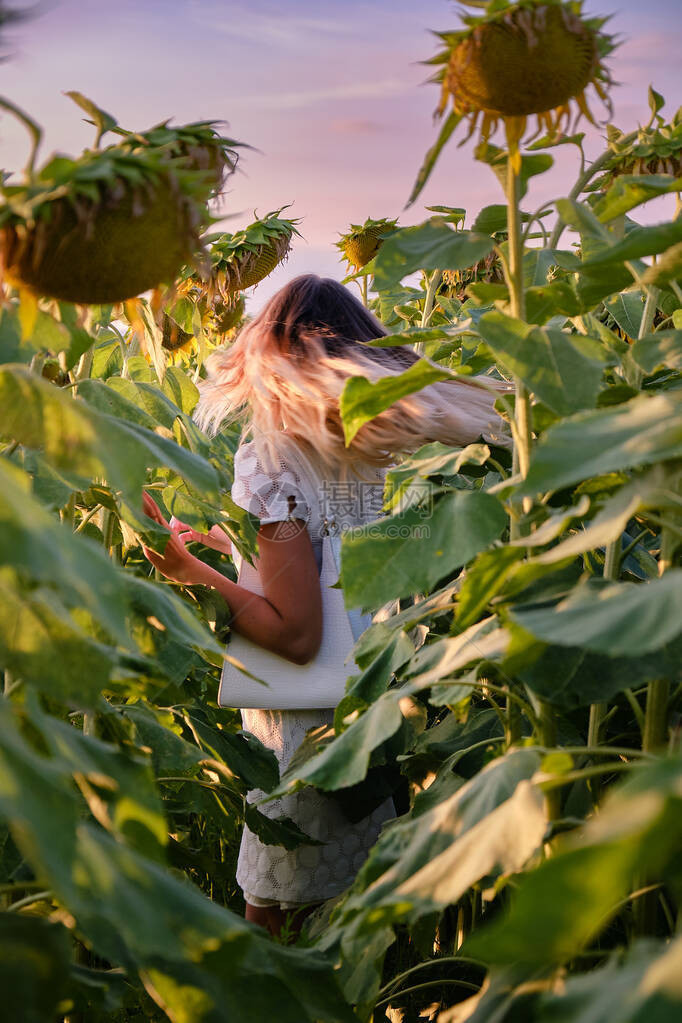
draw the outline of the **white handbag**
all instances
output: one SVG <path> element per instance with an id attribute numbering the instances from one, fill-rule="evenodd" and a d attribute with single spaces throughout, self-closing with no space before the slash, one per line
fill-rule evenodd
<path id="1" fill-rule="evenodd" d="M 339 578 L 341 537 L 333 533 L 335 523 L 323 517 L 320 581 L 322 604 L 322 637 L 319 649 L 313 661 L 301 666 L 267 650 L 236 632 L 232 633 L 227 652 L 247 670 L 247 674 L 229 661 L 224 662 L 218 694 L 218 705 L 222 707 L 257 709 L 319 709 L 336 707 L 344 695 L 347 678 L 361 670 L 349 655 L 357 639 L 373 621 L 375 615 L 345 608 L 343 593 L 340 588 L 332 588 Z M 257 570 L 243 559 L 239 568 L 238 584 L 263 597 L 263 589 Z M 297 464 L 304 476 L 309 475 Z"/>

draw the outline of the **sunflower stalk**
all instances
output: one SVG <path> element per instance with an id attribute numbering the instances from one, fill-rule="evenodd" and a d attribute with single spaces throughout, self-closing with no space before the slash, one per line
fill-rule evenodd
<path id="1" fill-rule="evenodd" d="M 106 510 L 104 516 L 103 528 L 104 546 L 110 555 L 112 555 L 114 545 L 113 543 L 116 520 L 116 516 L 114 512 L 110 510 Z"/>
<path id="2" fill-rule="evenodd" d="M 660 292 L 658 288 L 650 285 L 646 289 L 646 298 L 638 338 L 641 339 L 651 332 L 653 328 Z M 637 386 L 641 386 L 642 372 L 640 370 Z"/>
<path id="3" fill-rule="evenodd" d="M 647 696 L 642 747 L 645 752 L 659 752 L 665 743 L 667 727 L 667 717 L 670 683 L 667 677 L 650 682 L 647 691 Z M 674 530 L 664 525 L 661 534 L 661 549 L 659 563 L 659 577 L 669 570 L 674 566 L 676 550 L 679 543 L 679 539 Z"/>
<path id="4" fill-rule="evenodd" d="M 437 291 L 442 278 L 442 270 L 435 270 L 428 284 L 420 326 L 426 328 L 433 312 Z"/>
<path id="5" fill-rule="evenodd" d="M 587 745 L 591 747 L 598 747 L 600 740 L 600 732 L 605 720 L 608 709 L 608 703 L 600 701 L 590 705 Z M 620 574 L 621 554 L 621 538 L 619 537 L 607 545 L 605 558 L 603 575 L 605 579 L 616 582 Z M 600 778 L 593 781 L 592 790 L 595 802 L 598 800 L 600 788 Z"/>
<path id="6" fill-rule="evenodd" d="M 519 173 L 510 152 L 507 161 L 507 184 L 506 191 L 509 257 L 504 269 L 510 296 L 511 315 L 517 319 L 525 320 L 526 312 L 523 272 L 523 251 L 520 209 L 520 180 Z M 515 432 L 513 474 L 525 478 L 529 468 L 531 445 L 531 429 L 530 394 L 522 381 L 517 376 L 514 380 L 515 388 L 515 405 L 514 416 Z M 511 539 L 517 539 L 522 535 L 519 517 L 515 516 L 510 519 Z M 525 497 L 522 508 L 524 513 L 530 511 L 531 500 Z"/>
<path id="7" fill-rule="evenodd" d="M 648 685 L 642 737 L 642 748 L 645 753 L 660 753 L 664 749 L 667 737 L 670 690 L 670 680 L 664 677 L 651 681 Z M 645 895 L 635 906 L 636 933 L 640 935 L 649 935 L 655 933 L 658 909 L 658 896 L 652 892 Z M 676 531 L 664 525 L 661 532 L 661 548 L 658 568 L 660 577 L 675 566 L 676 551 L 680 541 Z M 682 474 L 678 471 L 674 489 L 679 492 L 682 481 Z M 651 880 L 643 877 L 642 881 Z"/>
<path id="8" fill-rule="evenodd" d="M 433 312 L 436 296 L 442 277 L 442 270 L 435 270 L 431 278 L 428 283 L 420 325 L 422 328 L 426 328 Z M 425 342 L 417 342 L 414 347 L 416 352 L 420 357 L 425 355 Z"/>
<path id="9" fill-rule="evenodd" d="M 509 152 L 507 158 L 506 194 L 507 206 L 508 260 L 503 264 L 510 297 L 511 315 L 520 320 L 526 320 L 526 307 L 523 274 L 523 246 L 520 204 L 520 172 L 519 161 Z M 524 480 L 529 468 L 532 438 L 531 431 L 530 393 L 521 379 L 515 376 L 514 439 L 513 473 Z M 555 713 L 552 706 L 543 701 L 538 701 L 538 738 L 541 744 L 548 748 L 554 747 L 557 741 Z M 559 791 L 552 789 L 545 794 L 545 805 L 549 821 L 557 820 L 561 814 L 561 797 Z M 510 516 L 510 535 L 512 540 L 520 538 L 525 530 L 517 511 Z M 530 510 L 533 502 L 525 497 L 520 510 L 526 515 Z M 517 732 L 517 723 L 509 719 L 507 731 L 510 736 Z"/>

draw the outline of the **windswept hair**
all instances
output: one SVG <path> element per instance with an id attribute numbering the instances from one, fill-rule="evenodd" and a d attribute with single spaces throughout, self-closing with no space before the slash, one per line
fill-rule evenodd
<path id="1" fill-rule="evenodd" d="M 461 447 L 484 435 L 506 445 L 505 425 L 492 407 L 496 395 L 473 381 L 441 381 L 403 398 L 362 427 L 346 448 L 338 401 L 348 378 L 361 375 L 375 383 L 380 377 L 401 374 L 420 359 L 410 347 L 371 346 L 367 343 L 387 336 L 383 325 L 340 283 L 311 274 L 297 277 L 281 289 L 241 331 L 232 344 L 213 353 L 206 362 L 207 378 L 200 382 L 200 398 L 194 417 L 202 429 L 214 434 L 225 424 L 242 420 L 247 426 L 263 464 L 275 465 L 285 446 L 285 435 L 295 443 L 323 476 L 362 475 L 361 464 L 384 467 L 395 462 L 394 454 L 412 452 L 430 440 Z M 507 389 L 498 380 L 477 377 L 491 388 Z"/>

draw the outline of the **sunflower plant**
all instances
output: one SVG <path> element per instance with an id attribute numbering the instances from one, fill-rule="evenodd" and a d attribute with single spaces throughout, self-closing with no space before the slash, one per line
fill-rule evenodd
<path id="1" fill-rule="evenodd" d="M 451 102 L 456 118 L 469 121 L 469 137 L 478 129 L 482 141 L 487 142 L 502 122 L 512 159 L 519 169 L 519 143 L 526 133 L 528 118 L 536 117 L 538 134 L 544 130 L 551 135 L 568 130 L 574 116 L 583 115 L 594 121 L 584 92 L 591 84 L 600 99 L 608 105 L 608 88 L 612 81 L 603 60 L 614 48 L 614 39 L 602 31 L 606 18 L 584 18 L 582 0 L 491 0 L 480 15 L 462 14 L 464 28 L 437 34 L 445 46 L 429 63 L 442 66 L 433 80 L 442 84 L 441 98 L 437 113 L 441 117 Z M 482 7 L 477 3 L 468 6 Z"/>
<path id="2" fill-rule="evenodd" d="M 36 168 L 36 156 L 42 133 L 36 122 L 5 100 L 2 105 L 17 115 L 29 129 L 34 144 L 21 182 L 6 180 L 0 185 L 0 248 L 6 282 L 29 292 L 79 304 L 113 303 L 129 299 L 164 282 L 171 283 L 184 263 L 195 258 L 201 247 L 200 234 L 210 220 L 207 203 L 217 186 L 217 178 L 235 167 L 228 156 L 234 152 L 231 140 L 223 140 L 204 124 L 152 132 L 142 142 L 129 135 L 116 144 L 86 150 L 77 158 L 57 154 Z M 116 123 L 91 104 L 98 113 L 98 139 Z M 196 142 L 194 151 L 186 140 Z"/>

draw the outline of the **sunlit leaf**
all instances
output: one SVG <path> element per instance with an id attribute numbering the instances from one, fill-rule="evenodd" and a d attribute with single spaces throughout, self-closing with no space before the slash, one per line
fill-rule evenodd
<path id="1" fill-rule="evenodd" d="M 498 312 L 485 313 L 479 323 L 479 329 L 484 339 L 506 369 L 520 378 L 533 393 L 558 414 L 569 414 L 583 408 L 591 408 L 595 404 L 601 381 L 603 369 L 601 346 L 591 339 L 547 327 L 532 329 L 521 321 L 510 318 Z"/>
<path id="2" fill-rule="evenodd" d="M 215 495 L 217 488 L 217 475 L 213 467 L 203 459 L 169 439 L 136 423 L 100 412 L 29 373 L 22 367 L 5 367 L 0 370 L 0 400 L 4 408 L 3 433 L 29 446 L 42 448 L 47 459 L 59 467 L 77 464 L 80 471 L 95 476 L 104 471 L 110 484 L 123 491 L 131 502 L 139 507 L 141 491 L 149 467 L 156 466 L 172 468 L 203 493 Z"/>
<path id="3" fill-rule="evenodd" d="M 660 578 L 642 584 L 616 583 L 580 587 L 554 608 L 528 609 L 519 606 L 511 612 L 513 618 L 522 628 L 543 641 L 564 646 L 577 646 L 612 656 L 633 656 L 660 648 L 682 633 L 682 570 L 672 569 Z"/>
<path id="4" fill-rule="evenodd" d="M 116 569 L 101 546 L 86 537 L 75 535 L 48 512 L 28 492 L 28 477 L 16 471 L 11 472 L 7 462 L 0 461 L 0 559 L 26 578 L 55 587 L 70 604 L 86 608 L 94 614 L 111 635 L 127 643 L 125 579 Z"/>
<path id="5" fill-rule="evenodd" d="M 377 607 L 398 596 L 405 596 L 432 588 L 447 575 L 463 565 L 500 535 L 505 525 L 504 509 L 497 499 L 486 493 L 457 491 L 444 494 L 431 506 L 409 508 L 405 511 L 344 534 L 342 549 L 342 583 L 348 607 Z"/>
<path id="6" fill-rule="evenodd" d="M 546 825 L 542 802 L 528 782 L 540 763 L 538 752 L 517 751 L 495 760 L 469 782 L 427 811 L 400 820 L 386 829 L 359 875 L 354 892 L 344 906 L 340 921 L 360 932 L 370 933 L 374 928 L 403 919 L 413 919 L 454 902 L 474 883 L 489 874 L 520 869 L 541 841 Z"/>
<path id="7" fill-rule="evenodd" d="M 649 334 L 636 341 L 632 347 L 632 355 L 634 359 L 646 373 L 651 373 L 661 366 L 666 366 L 674 370 L 682 371 L 682 330 L 674 331 L 661 331 L 654 334 Z"/>
<path id="8" fill-rule="evenodd" d="M 516 492 L 533 495 L 542 491 L 555 490 L 594 476 L 681 457 L 682 451 L 682 393 L 673 391 L 651 395 L 642 395 L 616 407 L 581 413 L 554 425 L 545 433 L 533 453 L 528 477 Z"/>
<path id="9" fill-rule="evenodd" d="M 94 706 L 109 682 L 111 673 L 118 660 L 116 651 L 97 640 L 75 621 L 53 593 L 43 591 L 23 592 L 23 586 L 9 583 L 6 576 L 0 579 L 0 663 L 9 672 L 55 698 L 81 706 Z"/>
<path id="10" fill-rule="evenodd" d="M 682 939 L 678 938 L 670 942 L 645 939 L 636 940 L 625 954 L 615 952 L 606 965 L 568 977 L 560 992 L 541 994 L 533 1013 L 535 1023 L 564 1023 L 570 1020 L 590 1019 L 591 1023 L 645 1023 L 646 1020 L 672 1022 L 682 1011 L 682 996 L 679 991 L 679 977 L 682 966 Z"/>
<path id="11" fill-rule="evenodd" d="M 644 308 L 644 297 L 640 290 L 616 294 L 604 302 L 606 308 L 617 324 L 629 338 L 637 338 L 640 330 Z"/>
<path id="12" fill-rule="evenodd" d="M 664 253 L 669 247 L 682 241 L 682 224 L 678 220 L 668 223 L 659 224 L 649 227 L 637 227 L 628 232 L 624 239 L 613 244 L 607 249 L 595 254 L 584 260 L 583 265 L 586 270 L 590 268 L 616 264 L 649 256 Z"/>
<path id="13" fill-rule="evenodd" d="M 595 214 L 601 222 L 607 223 L 655 197 L 668 193 L 682 190 L 682 180 L 673 180 L 667 175 L 618 175 L 606 192 L 593 207 Z"/>

